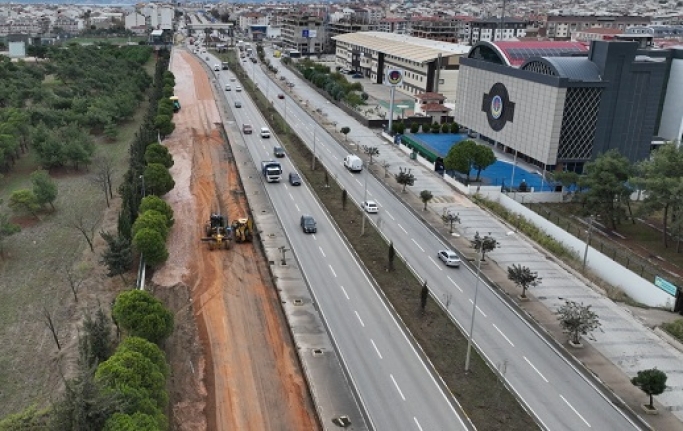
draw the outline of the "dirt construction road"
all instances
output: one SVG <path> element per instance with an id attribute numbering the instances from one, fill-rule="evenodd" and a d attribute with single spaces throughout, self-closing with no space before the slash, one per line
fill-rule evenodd
<path id="1" fill-rule="evenodd" d="M 182 282 L 190 287 L 194 313 L 206 359 L 206 374 L 204 381 L 208 395 L 206 413 L 207 429 L 212 430 L 314 430 L 319 429 L 312 404 L 275 290 L 269 278 L 265 259 L 254 244 L 234 244 L 231 250 L 210 250 L 200 241 L 203 227 L 211 212 L 222 212 L 231 221 L 247 214 L 247 205 L 240 187 L 229 147 L 221 135 L 220 119 L 208 77 L 199 60 L 184 50 L 174 50 L 171 69 L 176 79 L 175 95 L 179 97 L 183 109 L 173 117 L 177 129 L 164 143 L 173 155 L 175 163 L 171 171 L 177 185 L 165 198 L 173 206 L 176 221 L 169 239 L 169 260 L 154 276 L 153 282 L 164 287 Z"/>

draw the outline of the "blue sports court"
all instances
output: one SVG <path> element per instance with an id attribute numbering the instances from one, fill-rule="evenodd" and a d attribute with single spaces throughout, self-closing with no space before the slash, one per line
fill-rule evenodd
<path id="1" fill-rule="evenodd" d="M 425 147 L 430 149 L 441 157 L 445 157 L 452 146 L 468 138 L 466 134 L 445 134 L 417 133 L 409 136 Z M 498 185 L 510 187 L 512 178 L 513 168 L 513 163 L 501 160 L 497 160 L 494 164 L 481 172 L 481 180 L 484 185 Z M 531 187 L 536 191 L 553 191 L 555 187 L 553 184 L 542 178 L 540 171 L 530 172 L 522 167 L 518 164 L 514 170 L 514 183 L 513 188 L 518 188 L 521 183 L 525 182 L 530 191 Z M 472 180 L 476 177 L 476 170 L 472 170 L 469 175 Z"/>

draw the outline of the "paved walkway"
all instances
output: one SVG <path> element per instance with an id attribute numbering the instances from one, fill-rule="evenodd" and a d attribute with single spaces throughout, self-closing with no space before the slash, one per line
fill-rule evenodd
<path id="1" fill-rule="evenodd" d="M 650 320 L 655 322 L 681 317 L 654 309 L 650 315 L 647 310 L 638 310 L 637 315 L 624 305 L 615 303 L 608 299 L 581 277 L 530 242 L 519 233 L 508 234 L 515 230 L 474 204 L 467 198 L 454 190 L 428 167 L 424 160 L 410 160 L 405 147 L 394 145 L 379 137 L 376 130 L 366 128 L 318 94 L 311 95 L 305 84 L 282 66 L 280 72 L 297 83 L 292 92 L 307 100 L 309 112 L 319 121 L 333 117 L 337 124 L 336 130 L 344 126 L 351 127 L 347 142 L 380 147 L 380 155 L 375 157 L 376 162 L 374 170 L 379 178 L 383 178 L 381 165 L 388 164 L 389 178 L 385 179 L 389 186 L 395 186 L 392 176 L 402 168 L 409 168 L 416 177 L 415 185 L 404 195 L 406 203 L 418 209 L 422 218 L 444 234 L 449 235 L 439 216 L 446 210 L 459 213 L 462 221 L 457 227 L 459 236 L 453 236 L 451 242 L 459 250 L 469 253 L 469 240 L 475 232 L 490 233 L 501 243 L 501 247 L 488 255 L 497 265 L 490 265 L 482 271 L 512 297 L 520 293 L 507 281 L 506 268 L 513 263 L 522 264 L 539 273 L 543 283 L 531 292 L 532 301 L 519 304 L 523 311 L 539 323 L 559 342 L 565 345 L 566 337 L 557 323 L 556 309 L 567 299 L 590 305 L 600 318 L 602 330 L 594 333 L 595 340 L 585 340 L 586 347 L 581 350 L 571 350 L 572 354 L 638 414 L 642 413 L 640 406 L 648 401 L 648 397 L 630 383 L 630 378 L 636 375 L 637 371 L 655 367 L 667 373 L 669 387 L 665 393 L 655 398 L 661 413 L 657 416 L 649 416 L 644 419 L 658 430 L 683 430 L 683 354 L 659 337 L 645 323 Z M 430 190 L 434 196 L 426 213 L 419 210 L 423 207 L 418 195 L 423 190 Z M 316 108 L 326 114 L 324 118 L 315 112 Z M 337 133 L 340 142 L 345 142 L 343 136 Z M 328 130 L 335 133 L 329 125 Z"/>

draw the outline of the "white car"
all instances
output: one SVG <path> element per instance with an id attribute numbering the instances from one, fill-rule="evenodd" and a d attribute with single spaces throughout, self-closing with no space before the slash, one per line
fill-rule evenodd
<path id="1" fill-rule="evenodd" d="M 226 84 L 225 89 L 225 91 L 231 91 L 231 87 L 230 84 Z"/>
<path id="2" fill-rule="evenodd" d="M 460 258 L 458 257 L 456 253 L 451 250 L 445 249 L 447 250 L 440 250 L 437 254 L 438 258 L 446 264 L 446 266 L 455 267 L 459 267 L 461 262 Z"/>
<path id="3" fill-rule="evenodd" d="M 230 80 L 231 82 L 235 82 L 236 80 L 236 78 L 235 77 L 231 77 Z"/>
<path id="4" fill-rule="evenodd" d="M 266 127 L 262 127 L 260 130 L 260 134 L 261 138 L 270 138 L 271 136 L 270 130 Z"/>
<path id="5" fill-rule="evenodd" d="M 378 211 L 378 206 L 376 202 L 371 200 L 367 201 L 364 201 L 362 204 L 363 209 L 368 213 L 377 213 Z"/>
<path id="6" fill-rule="evenodd" d="M 237 92 L 241 92 L 242 91 L 242 87 L 238 85 L 237 87 L 236 85 L 236 90 Z"/>
<path id="7" fill-rule="evenodd" d="M 214 71 L 220 71 L 221 69 L 221 68 L 219 64 L 215 64 L 214 67 Z"/>

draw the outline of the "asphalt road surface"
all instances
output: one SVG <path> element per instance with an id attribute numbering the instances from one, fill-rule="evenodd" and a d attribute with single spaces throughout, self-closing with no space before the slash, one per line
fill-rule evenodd
<path id="1" fill-rule="evenodd" d="M 297 258 L 349 372 L 375 429 L 380 430 L 419 430 L 430 431 L 468 429 L 450 395 L 445 393 L 436 377 L 430 372 L 389 311 L 305 184 L 298 187 L 291 187 L 285 177 L 294 169 L 286 156 L 280 160 L 284 169 L 282 182 L 265 185 Z M 276 136 L 266 139 L 260 137 L 259 129 L 267 125 L 260 113 L 244 91 L 236 92 L 237 85 L 244 86 L 231 71 L 214 72 L 235 118 L 235 124 L 226 124 L 241 131 L 244 123 L 252 124 L 255 133 L 243 136 L 243 142 L 232 142 L 233 146 L 245 145 L 258 167 L 261 160 L 273 159 L 273 147 L 278 144 Z M 317 221 L 318 231 L 314 234 L 304 234 L 299 225 L 300 215 L 311 214 Z M 224 91 L 225 84 L 231 84 L 231 91 Z M 241 102 L 241 108 L 235 108 L 235 101 Z M 213 57 L 207 64 L 215 64 Z"/>
<path id="2" fill-rule="evenodd" d="M 485 283 L 479 282 L 474 334 L 475 343 L 488 359 L 502 370 L 506 380 L 542 424 L 549 430 L 620 430 L 639 429 L 636 425 L 607 399 L 603 393 L 570 364 L 540 335 Z M 475 292 L 476 278 L 474 272 L 466 266 L 459 269 L 445 267 L 436 257 L 437 250 L 445 248 L 444 244 L 377 180 L 365 170 L 360 174 L 351 174 L 342 165 L 342 158 L 348 154 L 337 142 L 285 93 L 286 100 L 278 100 L 273 93 L 274 85 L 258 66 L 253 68 L 250 63 L 247 71 L 254 74 L 260 88 L 267 88 L 277 109 L 284 115 L 286 106 L 286 119 L 312 149 L 315 134 L 316 154 L 357 203 L 363 200 L 367 179 L 367 198 L 379 202 L 379 212 L 369 218 L 375 225 L 381 218 L 380 231 L 394 242 L 394 247 L 422 278 L 426 279 L 436 299 L 451 295 L 449 310 L 462 327 L 469 330 Z M 300 97 L 318 106 L 326 106 L 325 99 L 278 63 L 277 59 L 271 59 L 283 74 L 295 84 Z M 382 146 L 382 141 L 372 135 L 356 137 L 364 144 Z M 330 118 L 342 118 L 346 115 L 330 104 L 325 110 Z"/>

